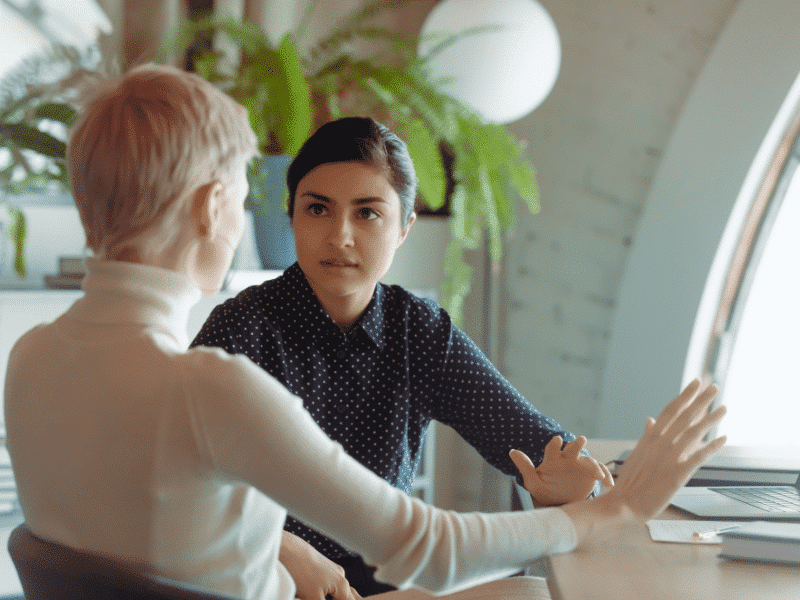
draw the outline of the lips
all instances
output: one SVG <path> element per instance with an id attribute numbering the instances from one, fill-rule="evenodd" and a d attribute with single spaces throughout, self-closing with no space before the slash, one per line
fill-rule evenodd
<path id="1" fill-rule="evenodd" d="M 341 268 L 354 268 L 358 266 L 358 264 L 354 262 L 343 259 L 324 259 L 319 262 L 324 266 L 328 267 Z"/>

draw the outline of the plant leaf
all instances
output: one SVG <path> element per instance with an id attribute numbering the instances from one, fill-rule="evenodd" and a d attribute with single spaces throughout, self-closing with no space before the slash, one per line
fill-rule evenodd
<path id="1" fill-rule="evenodd" d="M 24 253 L 24 249 L 27 236 L 27 222 L 24 214 L 21 209 L 12 205 L 7 206 L 11 218 L 11 222 L 8 233 L 14 243 L 15 251 L 14 267 L 16 272 L 20 278 L 25 278 L 27 272 Z"/>
<path id="2" fill-rule="evenodd" d="M 463 255 L 465 248 L 461 242 L 454 236 L 447 248 L 444 269 L 448 277 L 442 286 L 443 293 L 442 304 L 456 325 L 461 326 L 463 322 L 463 306 L 465 297 L 469 294 L 471 287 L 472 267 L 464 262 Z"/>
<path id="3" fill-rule="evenodd" d="M 419 184 L 419 191 L 428 206 L 433 210 L 441 208 L 445 203 L 446 177 L 438 144 L 425 125 L 420 119 L 413 119 L 405 125 L 405 140 L 412 160 L 414 164 Z"/>
<path id="4" fill-rule="evenodd" d="M 309 136 L 313 122 L 313 109 L 310 87 L 306 78 L 304 66 L 294 41 L 290 34 L 286 34 L 278 48 L 278 55 L 283 77 L 284 89 L 276 94 L 281 96 L 285 95 L 286 100 L 278 103 L 277 107 L 282 108 L 284 120 L 283 137 L 283 149 L 286 154 L 296 155 L 302 145 Z"/>
<path id="5" fill-rule="evenodd" d="M 41 131 L 37 128 L 24 123 L 15 123 L 2 126 L 0 130 L 0 137 L 5 137 L 18 147 L 29 149 L 40 154 L 53 158 L 64 158 L 66 151 L 66 144 L 48 133 Z"/>
<path id="6" fill-rule="evenodd" d="M 74 123 L 77 118 L 77 112 L 71 105 L 61 102 L 47 102 L 37 107 L 34 113 L 34 117 L 38 119 L 46 119 L 59 122 L 70 127 Z"/>

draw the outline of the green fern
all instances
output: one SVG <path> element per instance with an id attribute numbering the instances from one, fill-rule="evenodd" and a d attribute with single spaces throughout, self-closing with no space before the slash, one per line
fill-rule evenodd
<path id="1" fill-rule="evenodd" d="M 517 201 L 521 199 L 532 213 L 539 210 L 535 171 L 519 141 L 503 126 L 484 122 L 475 112 L 441 91 L 443 82 L 430 79 L 426 61 L 462 37 L 480 34 L 495 27 L 479 27 L 438 40 L 426 57 L 417 57 L 417 41 L 375 23 L 377 16 L 405 7 L 411 0 L 377 0 L 348 15 L 331 34 L 317 41 L 304 57 L 297 54 L 293 34 L 287 34 L 277 49 L 270 47 L 265 35 L 251 24 L 213 18 L 183 25 L 166 49 L 180 53 L 189 48 L 196 35 L 203 31 L 219 32 L 236 42 L 242 53 L 240 64 L 225 72 L 222 55 L 209 50 L 196 59 L 197 72 L 223 88 L 248 109 L 263 152 L 294 154 L 313 126 L 328 118 L 367 114 L 384 121 L 406 141 L 417 171 L 421 200 L 435 211 L 449 200 L 451 216 L 451 241 L 447 251 L 441 301 L 456 323 L 461 323 L 464 300 L 471 288 L 471 269 L 465 261 L 465 252 L 478 248 L 486 239 L 492 261 L 501 260 L 505 238 L 515 227 Z M 449 198 L 445 198 L 448 181 L 443 146 L 454 155 L 449 173 L 455 184 Z M 313 2 L 300 24 L 300 36 L 318 2 Z"/>

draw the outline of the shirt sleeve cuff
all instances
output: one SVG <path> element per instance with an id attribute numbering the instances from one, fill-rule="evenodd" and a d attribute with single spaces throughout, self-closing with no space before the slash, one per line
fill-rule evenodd
<path id="1" fill-rule="evenodd" d="M 558 541 L 552 549 L 552 553 L 565 553 L 574 550 L 577 545 L 578 536 L 574 524 L 567 514 L 561 509 L 557 507 L 549 508 L 552 512 L 551 518 L 553 527 L 563 534 L 557 537 Z"/>

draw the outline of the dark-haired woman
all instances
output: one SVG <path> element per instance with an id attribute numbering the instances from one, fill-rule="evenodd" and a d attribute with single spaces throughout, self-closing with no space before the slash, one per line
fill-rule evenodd
<path id="1" fill-rule="evenodd" d="M 534 460 L 539 477 L 527 486 L 537 505 L 557 505 L 591 496 L 598 480 L 611 486 L 609 471 L 582 451 L 586 440 L 563 430 L 556 421 L 541 414 L 514 388 L 437 304 L 414 296 L 402 288 L 379 283 L 415 221 L 414 204 L 417 191 L 416 174 L 405 143 L 389 129 L 370 118 L 351 117 L 324 124 L 306 142 L 288 169 L 288 210 L 292 223 L 298 260 L 278 278 L 248 289 L 215 310 L 193 343 L 221 347 L 233 354 L 245 354 L 298 395 L 321 428 L 353 457 L 398 488 L 410 494 L 426 429 L 433 418 L 453 428 L 492 465 L 508 475 L 517 475 L 508 450 L 520 448 Z M 285 528 L 343 567 L 352 586 L 365 596 L 391 588 L 373 580 L 372 569 L 353 553 L 290 516 Z"/>

